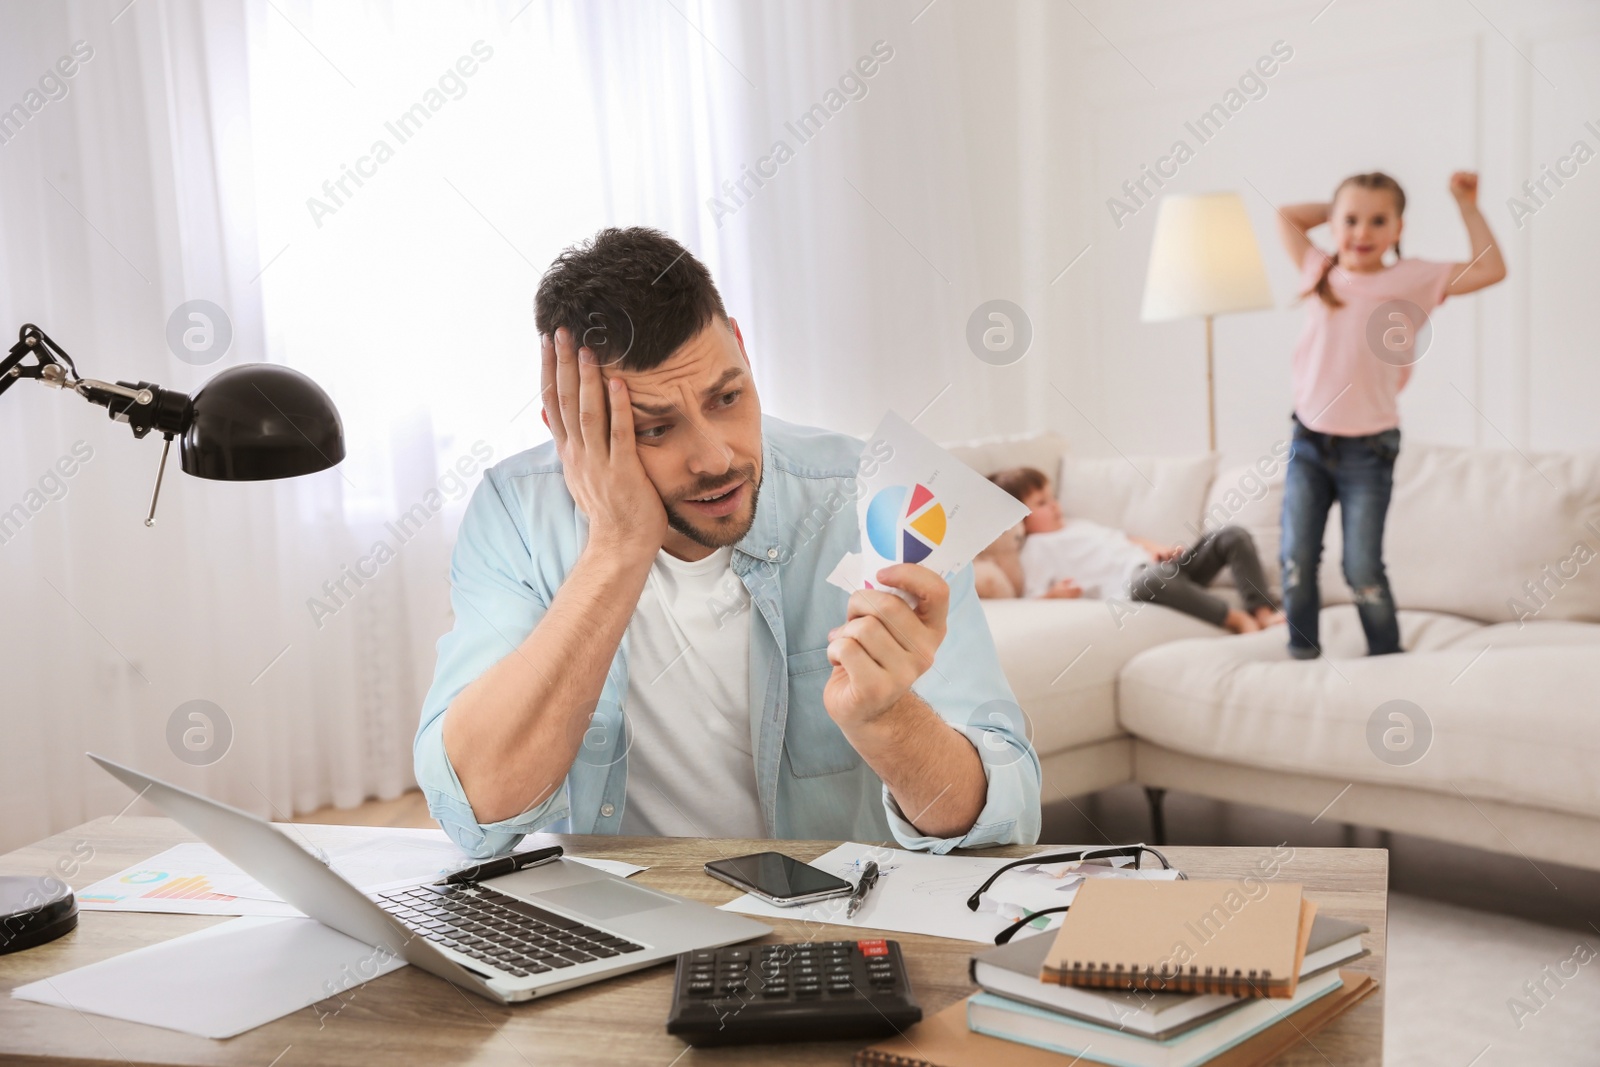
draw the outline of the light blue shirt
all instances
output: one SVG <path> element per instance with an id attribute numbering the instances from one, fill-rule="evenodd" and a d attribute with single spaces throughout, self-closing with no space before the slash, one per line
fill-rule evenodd
<path id="1" fill-rule="evenodd" d="M 752 747 L 762 819 L 773 838 L 886 841 L 939 853 L 958 847 L 1037 842 L 1040 827 L 1041 765 L 1024 732 L 1022 714 L 1004 676 L 967 566 L 951 579 L 947 633 L 932 664 L 913 688 L 951 727 L 961 730 L 980 754 L 987 779 L 987 800 L 971 830 L 960 838 L 932 838 L 918 831 L 826 711 L 821 694 L 832 669 L 827 657 L 828 631 L 846 620 L 847 594 L 824 580 L 845 553 L 859 550 L 857 469 L 871 469 L 861 441 L 846 436 L 763 417 L 763 474 L 752 528 L 734 548 L 731 567 L 750 593 L 749 700 Z M 563 788 L 517 817 L 486 824 L 477 820 L 445 750 L 442 737 L 443 714 L 460 691 L 519 645 L 541 620 L 586 543 L 587 525 L 567 489 L 553 442 L 508 458 L 486 471 L 463 516 L 451 565 L 453 628 L 440 639 L 434 680 L 424 702 L 414 749 L 416 775 L 432 814 L 456 843 L 479 858 L 508 851 L 530 831 L 618 834 L 624 815 L 629 737 L 623 701 L 628 688 L 628 643 L 626 634 L 608 669 L 599 699 Z"/>

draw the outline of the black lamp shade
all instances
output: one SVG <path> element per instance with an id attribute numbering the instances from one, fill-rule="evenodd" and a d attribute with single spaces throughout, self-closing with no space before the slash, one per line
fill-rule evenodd
<path id="1" fill-rule="evenodd" d="M 192 398 L 192 416 L 180 445 L 182 469 L 188 474 L 207 479 L 245 481 L 285 478 L 318 472 L 334 466 L 346 456 L 341 419 L 330 397 L 311 379 L 288 367 L 261 362 L 230 367 L 209 380 Z"/>

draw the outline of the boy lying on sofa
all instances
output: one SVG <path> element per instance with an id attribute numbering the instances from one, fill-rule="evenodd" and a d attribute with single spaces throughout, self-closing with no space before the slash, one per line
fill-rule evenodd
<path id="1" fill-rule="evenodd" d="M 975 567 L 979 597 L 1128 598 L 1165 605 L 1236 633 L 1254 632 L 1285 620 L 1265 591 L 1267 585 L 1251 536 L 1241 527 L 1227 526 L 1206 534 L 1191 546 L 1165 545 L 1082 519 L 1065 520 L 1044 473 L 1028 466 L 996 472 L 989 479 L 1027 506 L 1031 514 L 978 557 Z M 1230 568 L 1246 609 L 1241 612 L 1205 590 L 1225 566 Z"/>

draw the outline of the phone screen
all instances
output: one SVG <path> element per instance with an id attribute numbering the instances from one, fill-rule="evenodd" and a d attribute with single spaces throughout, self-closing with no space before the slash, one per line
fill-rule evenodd
<path id="1" fill-rule="evenodd" d="M 806 896 L 819 893 L 848 891 L 853 888 L 848 882 L 810 865 L 776 852 L 764 852 L 710 863 L 706 866 L 758 888 L 763 894 L 780 899 Z"/>

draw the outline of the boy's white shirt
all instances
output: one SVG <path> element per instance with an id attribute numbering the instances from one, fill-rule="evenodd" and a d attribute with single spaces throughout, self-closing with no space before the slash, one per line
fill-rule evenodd
<path id="1" fill-rule="evenodd" d="M 1042 597 L 1054 583 L 1066 578 L 1074 580 L 1088 598 L 1126 596 L 1129 582 L 1140 568 L 1153 562 L 1149 553 L 1131 541 L 1124 532 L 1084 519 L 1070 519 L 1059 531 L 1028 534 L 1022 545 L 1020 556 L 1025 581 L 1023 596 L 1030 598 Z"/>

